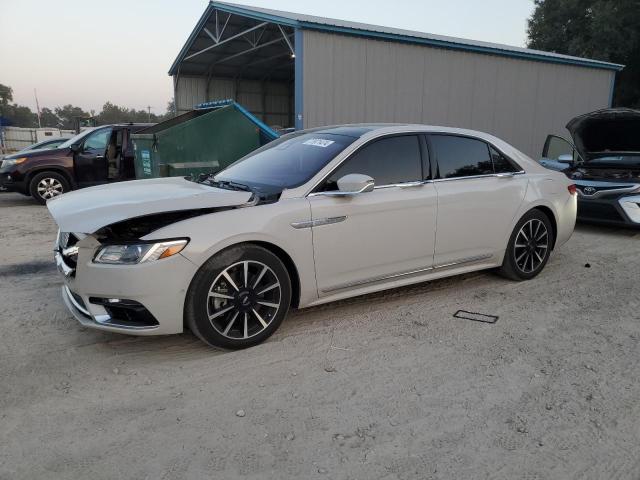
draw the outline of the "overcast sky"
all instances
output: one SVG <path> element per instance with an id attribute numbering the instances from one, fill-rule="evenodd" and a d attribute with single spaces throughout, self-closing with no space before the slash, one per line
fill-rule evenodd
<path id="1" fill-rule="evenodd" d="M 37 88 L 40 106 L 53 107 L 69 103 L 89 109 L 99 110 L 106 100 L 132 108 L 143 109 L 150 105 L 153 112 L 163 113 L 172 94 L 172 83 L 166 72 L 209 2 L 202 0 L 0 0 L 0 83 L 14 87 L 14 101 L 35 108 L 33 88 Z M 447 35 L 525 47 L 526 35 L 526 21 L 533 9 L 533 0 L 396 0 L 392 1 L 358 0 L 246 0 L 239 3 Z"/>

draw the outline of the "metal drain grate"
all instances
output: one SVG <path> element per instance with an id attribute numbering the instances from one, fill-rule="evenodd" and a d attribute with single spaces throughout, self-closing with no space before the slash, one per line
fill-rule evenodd
<path id="1" fill-rule="evenodd" d="M 499 318 L 498 316 L 492 315 L 483 314 L 474 312 L 470 312 L 462 310 L 458 310 L 453 316 L 457 318 L 469 320 L 486 323 L 495 324 Z"/>

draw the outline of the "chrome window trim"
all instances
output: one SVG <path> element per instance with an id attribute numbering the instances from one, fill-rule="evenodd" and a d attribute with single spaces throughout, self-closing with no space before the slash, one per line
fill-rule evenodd
<path id="1" fill-rule="evenodd" d="M 408 188 L 419 187 L 424 185 L 429 184 L 434 182 L 434 180 L 427 180 L 423 181 L 415 181 L 399 183 L 391 184 L 387 184 L 378 186 L 374 186 L 374 191 L 377 190 L 393 188 Z M 341 194 L 336 191 L 332 191 L 328 192 L 314 192 L 307 195 L 307 197 L 325 196 L 334 197 L 339 197 L 352 196 L 358 193 L 363 193 L 361 192 L 345 192 Z"/>
<path id="2" fill-rule="evenodd" d="M 524 175 L 526 172 L 523 170 L 517 172 L 485 174 L 481 175 L 466 176 L 446 178 L 440 178 L 432 181 L 436 183 L 442 182 L 455 181 L 468 179 L 491 178 L 512 178 L 518 175 Z"/>

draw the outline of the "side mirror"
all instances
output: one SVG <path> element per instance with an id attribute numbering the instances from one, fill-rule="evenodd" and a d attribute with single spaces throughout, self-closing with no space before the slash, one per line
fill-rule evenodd
<path id="1" fill-rule="evenodd" d="M 81 145 L 79 144 L 72 144 L 70 147 L 71 151 L 75 152 L 73 153 L 78 153 L 81 149 Z"/>
<path id="2" fill-rule="evenodd" d="M 337 181 L 339 192 L 347 195 L 351 195 L 373 191 L 375 184 L 374 179 L 366 175 L 360 174 L 349 174 L 342 177 Z"/>
<path id="3" fill-rule="evenodd" d="M 564 138 L 554 135 L 548 135 L 542 153 L 542 158 L 565 164 L 571 165 L 575 163 L 574 157 L 578 159 L 578 163 L 582 160 L 574 145 Z"/>
<path id="4" fill-rule="evenodd" d="M 314 195 L 337 197 L 348 197 L 367 192 L 373 191 L 375 184 L 374 179 L 366 175 L 360 174 L 349 174 L 340 178 L 337 182 L 338 190 L 326 191 L 315 193 Z"/>

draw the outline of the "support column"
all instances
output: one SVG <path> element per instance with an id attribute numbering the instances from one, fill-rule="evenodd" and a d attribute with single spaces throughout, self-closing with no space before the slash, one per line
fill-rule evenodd
<path id="1" fill-rule="evenodd" d="M 303 102 L 303 30 L 296 28 L 295 31 L 295 77 L 294 81 L 295 99 L 295 116 L 294 121 L 296 130 L 304 129 Z"/>

